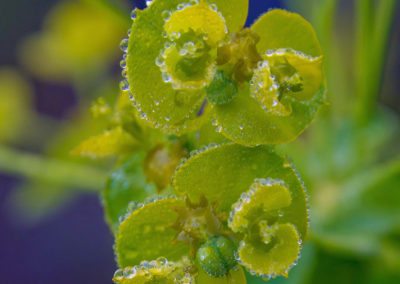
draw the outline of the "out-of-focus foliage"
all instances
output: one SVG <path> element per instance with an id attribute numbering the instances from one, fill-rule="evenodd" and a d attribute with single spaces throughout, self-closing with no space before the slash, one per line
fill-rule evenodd
<path id="1" fill-rule="evenodd" d="M 0 142 L 10 142 L 22 137 L 24 131 L 29 124 L 32 114 L 32 90 L 30 84 L 21 76 L 17 70 L 9 67 L 1 67 L 0 72 Z"/>
<path id="2" fill-rule="evenodd" d="M 20 51 L 20 61 L 30 71 L 44 80 L 53 80 L 62 81 L 74 79 L 93 77 L 103 71 L 119 57 L 119 51 L 116 47 L 124 33 L 125 34 L 129 24 L 120 14 L 124 12 L 118 10 L 118 7 L 107 6 L 107 1 L 74 0 L 72 1 L 63 1 L 50 11 L 43 24 L 43 29 L 40 33 L 32 35 L 23 42 Z"/>

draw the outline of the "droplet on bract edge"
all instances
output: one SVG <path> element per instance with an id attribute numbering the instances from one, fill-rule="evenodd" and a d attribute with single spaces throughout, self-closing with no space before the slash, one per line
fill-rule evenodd
<path id="1" fill-rule="evenodd" d="M 120 49 L 124 52 L 127 52 L 129 40 L 126 38 L 125 38 L 121 41 L 120 45 Z"/>
<path id="2" fill-rule="evenodd" d="M 123 79 L 120 83 L 120 89 L 123 91 L 128 91 L 129 89 L 129 85 L 128 81 L 124 79 L 124 81 Z"/>
<path id="3" fill-rule="evenodd" d="M 132 9 L 131 15 L 131 19 L 134 20 L 136 19 L 137 15 L 137 11 L 135 8 L 133 11 Z"/>

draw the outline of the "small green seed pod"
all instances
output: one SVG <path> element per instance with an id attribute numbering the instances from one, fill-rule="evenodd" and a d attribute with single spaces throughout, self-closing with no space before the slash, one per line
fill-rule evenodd
<path id="1" fill-rule="evenodd" d="M 196 257 L 197 261 L 205 272 L 209 275 L 213 277 L 221 277 L 227 275 L 230 270 L 236 265 L 236 258 L 235 254 L 236 250 L 236 247 L 232 240 L 226 237 L 222 236 L 217 236 L 211 238 L 205 243 L 201 246 L 197 253 Z"/>

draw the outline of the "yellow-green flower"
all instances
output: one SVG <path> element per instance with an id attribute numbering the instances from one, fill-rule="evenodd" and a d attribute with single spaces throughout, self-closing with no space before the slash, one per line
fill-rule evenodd
<path id="1" fill-rule="evenodd" d="M 220 132 L 234 142 L 245 145 L 274 144 L 284 143 L 295 139 L 311 122 L 324 98 L 324 86 L 321 50 L 314 31 L 310 24 L 299 15 L 282 10 L 276 9 L 264 14 L 249 28 L 243 28 L 247 15 L 248 0 L 231 1 L 221 0 L 193 0 L 189 1 L 175 0 L 155 0 L 146 10 L 134 12 L 134 21 L 129 39 L 123 41 L 126 59 L 123 88 L 130 91 L 141 116 L 150 122 L 153 127 L 159 128 L 168 133 L 180 134 L 198 129 L 211 116 Z"/>
<path id="2" fill-rule="evenodd" d="M 123 219 L 116 235 L 116 250 L 118 263 L 122 269 L 139 265 L 143 261 L 149 261 L 162 257 L 180 265 L 183 271 L 189 273 L 196 283 L 230 283 L 231 279 L 235 283 L 246 283 L 242 267 L 255 274 L 266 279 L 280 275 L 287 276 L 291 267 L 296 264 L 302 244 L 306 236 L 308 228 L 308 215 L 305 189 L 297 173 L 285 158 L 281 157 L 268 146 L 247 147 L 236 144 L 225 144 L 206 148 L 193 154 L 178 167 L 173 180 L 174 196 L 166 196 L 130 206 L 130 210 Z"/>

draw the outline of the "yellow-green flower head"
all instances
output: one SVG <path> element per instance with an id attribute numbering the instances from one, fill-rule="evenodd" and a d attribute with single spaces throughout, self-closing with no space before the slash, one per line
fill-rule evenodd
<path id="1" fill-rule="evenodd" d="M 229 139 L 244 145 L 275 144 L 284 143 L 295 139 L 310 123 L 324 98 L 324 83 L 322 69 L 322 59 L 320 46 L 311 25 L 299 15 L 276 9 L 261 16 L 251 28 L 243 28 L 247 16 L 248 0 L 229 1 L 223 0 L 153 0 L 152 5 L 143 11 L 135 11 L 133 24 L 129 39 L 123 40 L 123 48 L 126 52 L 123 73 L 126 79 L 121 85 L 124 90 L 130 91 L 135 104 L 144 119 L 148 120 L 153 127 L 159 128 L 168 133 L 180 134 L 198 129 L 211 116 L 217 125 L 217 129 Z"/>
<path id="2" fill-rule="evenodd" d="M 229 143 L 206 148 L 193 154 L 178 167 L 173 180 L 174 192 L 177 196 L 153 199 L 133 207 L 121 222 L 117 232 L 115 248 L 119 265 L 123 269 L 140 265 L 142 260 L 163 257 L 176 264 L 177 270 L 187 273 L 199 284 L 226 283 L 246 283 L 242 268 L 266 279 L 280 275 L 287 276 L 290 269 L 297 262 L 302 243 L 306 236 L 308 228 L 308 215 L 305 189 L 297 173 L 288 161 L 274 152 L 272 148 L 267 146 L 249 147 Z M 149 270 L 152 277 L 173 268 L 158 265 Z"/>

